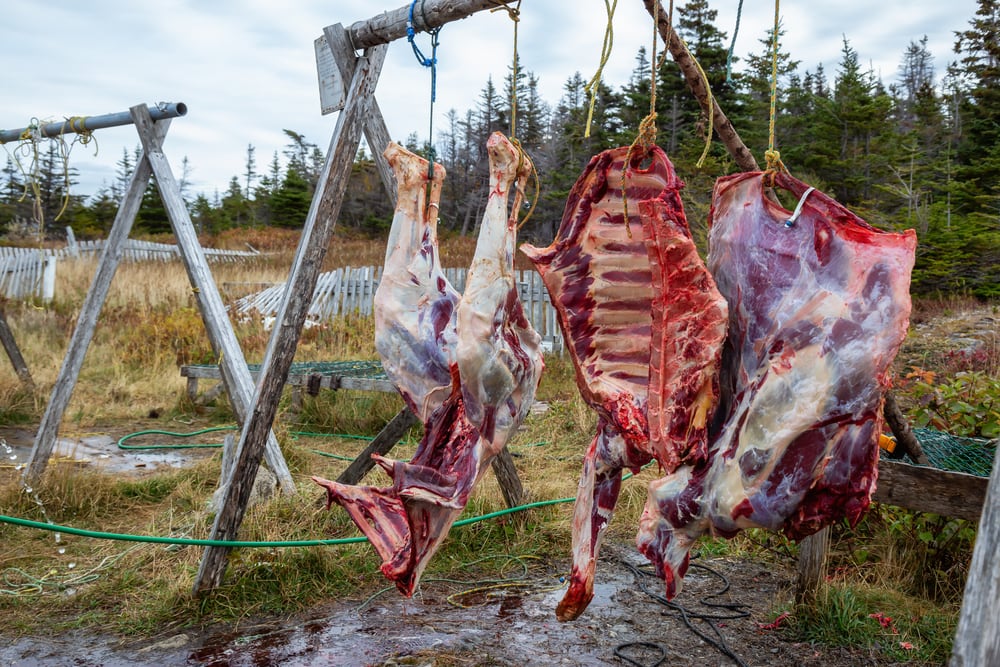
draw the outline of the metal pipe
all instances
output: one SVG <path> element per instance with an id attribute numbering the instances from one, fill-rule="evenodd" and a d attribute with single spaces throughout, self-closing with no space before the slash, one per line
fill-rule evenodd
<path id="1" fill-rule="evenodd" d="M 14 130 L 0 130 L 0 144 L 20 140 L 37 134 L 49 138 L 72 133 L 88 132 L 99 129 L 133 124 L 131 113 L 127 111 L 96 116 L 77 116 L 68 118 L 63 121 L 51 122 L 37 128 L 31 127 L 26 127 Z M 187 107 L 183 102 L 171 103 L 164 102 L 151 106 L 149 110 L 151 118 L 155 121 L 183 116 L 187 114 Z"/>

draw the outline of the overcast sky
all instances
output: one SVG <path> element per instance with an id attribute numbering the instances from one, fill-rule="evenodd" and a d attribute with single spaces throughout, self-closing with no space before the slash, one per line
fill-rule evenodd
<path id="1" fill-rule="evenodd" d="M 0 129 L 22 128 L 34 118 L 51 121 L 74 115 L 94 115 L 123 111 L 138 103 L 186 102 L 189 115 L 173 122 L 164 149 L 178 177 L 183 156 L 189 157 L 191 192 L 224 191 L 231 177 L 244 171 L 247 144 L 255 146 L 259 171 L 288 143 L 282 128 L 293 129 L 326 151 L 337 115 L 321 116 L 313 44 L 325 25 L 355 23 L 408 3 L 393 0 L 388 5 L 370 0 L 266 2 L 262 0 L 193 0 L 56 2 L 52 0 L 6 0 L 0 30 L 0 57 L 5 75 L 0 110 Z M 800 73 L 822 64 L 831 78 L 840 60 L 844 35 L 864 63 L 891 84 L 908 44 L 926 35 L 939 80 L 951 60 L 955 31 L 966 30 L 978 4 L 975 0 L 837 0 L 786 0 L 780 5 L 785 35 L 782 48 L 801 62 Z M 606 20 L 601 0 L 525 0 L 522 5 L 518 49 L 523 67 L 539 76 L 543 99 L 557 104 L 565 80 L 577 71 L 589 79 L 597 67 Z M 512 23 L 504 12 L 484 13 L 444 26 L 440 38 L 435 128 L 443 128 L 446 111 L 471 109 L 489 76 L 501 86 L 512 58 Z M 404 39 L 391 45 L 376 94 L 393 138 L 403 141 L 411 132 L 427 137 L 430 93 L 429 71 L 419 66 Z M 124 147 L 131 151 L 139 142 L 133 127 L 99 130 L 96 157 L 93 146 L 75 146 L 70 164 L 80 172 L 74 194 L 90 194 L 111 181 Z M 615 89 L 627 82 L 639 46 L 650 47 L 652 23 L 640 0 L 620 0 L 614 23 L 614 49 L 603 80 Z M 762 52 L 760 41 L 773 21 L 774 2 L 745 2 L 736 48 L 737 56 Z M 717 27 L 731 38 L 739 0 L 709 0 L 718 14 Z M 429 55 L 429 36 L 418 34 L 418 45 Z"/>

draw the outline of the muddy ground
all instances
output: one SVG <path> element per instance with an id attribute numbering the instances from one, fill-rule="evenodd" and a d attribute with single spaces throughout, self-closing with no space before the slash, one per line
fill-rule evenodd
<path id="1" fill-rule="evenodd" d="M 243 623 L 240 627 L 226 627 L 135 640 L 79 631 L 59 637 L 22 637 L 0 648 L 0 665 L 26 667 L 37 665 L 113 666 L 136 665 L 284 666 L 338 665 L 348 667 L 404 665 L 439 666 L 485 665 L 510 667 L 553 665 L 681 665 L 685 666 L 756 665 L 833 667 L 890 664 L 860 651 L 828 648 L 790 641 L 782 630 L 771 627 L 775 598 L 785 599 L 794 580 L 792 569 L 743 560 L 713 559 L 694 562 L 676 608 L 667 607 L 642 590 L 643 583 L 655 594 L 660 590 L 656 580 L 641 571 L 638 577 L 629 566 L 639 565 L 640 557 L 623 545 L 608 545 L 599 568 L 595 599 L 580 620 L 561 624 L 554 618 L 554 609 L 564 590 L 556 579 L 548 576 L 447 601 L 455 587 L 427 581 L 421 593 L 408 601 L 391 590 L 373 599 L 336 602 L 300 617 Z M 715 617 L 710 621 L 696 619 L 698 615 Z"/>
<path id="2" fill-rule="evenodd" d="M 605 545 L 598 570 L 595 598 L 581 619 L 561 624 L 553 612 L 566 587 L 558 576 L 570 569 L 568 562 L 532 566 L 529 576 L 510 584 L 469 592 L 468 586 L 426 579 L 414 599 L 404 599 L 392 588 L 372 598 L 337 601 L 299 617 L 246 621 L 238 625 L 186 631 L 139 639 L 117 637 L 93 631 L 78 631 L 58 636 L 4 638 L 0 628 L 0 667 L 129 665 L 288 666 L 336 665 L 348 667 L 376 665 L 463 666 L 605 665 L 674 666 L 755 665 L 837 667 L 892 664 L 862 651 L 814 646 L 793 641 L 782 627 L 772 627 L 777 603 L 790 600 L 795 576 L 793 564 L 715 558 L 695 560 L 673 608 L 654 598 L 663 588 L 630 543 Z M 117 436 L 94 435 L 61 440 L 56 454 L 116 472 L 141 474 L 210 453 L 202 451 L 122 451 L 115 446 Z M 0 429 L 14 456 L 23 462 L 32 444 L 32 432 Z"/>

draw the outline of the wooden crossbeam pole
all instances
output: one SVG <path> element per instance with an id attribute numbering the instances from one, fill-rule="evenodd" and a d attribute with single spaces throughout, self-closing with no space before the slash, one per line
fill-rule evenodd
<path id="1" fill-rule="evenodd" d="M 413 20 L 415 31 L 426 31 L 469 16 L 483 10 L 515 5 L 516 0 L 426 0 L 414 8 Z M 407 26 L 411 8 L 411 3 L 397 9 L 351 25 L 347 30 L 351 45 L 357 50 L 368 48 L 381 44 L 385 44 L 407 36 Z"/>
<path id="2" fill-rule="evenodd" d="M 359 147 L 362 132 L 388 47 L 384 44 L 369 49 L 356 63 L 344 108 L 339 114 L 317 191 L 311 205 L 261 369 L 252 403 L 252 411 L 241 434 L 236 467 L 213 526 L 212 540 L 234 540 L 243 519 L 261 454 L 263 437 L 273 422 L 277 407 L 277 398 L 286 380 L 322 265 L 344 197 L 353 161 Z M 222 583 L 229 547 L 207 547 L 193 588 L 196 594 L 215 588 Z"/>

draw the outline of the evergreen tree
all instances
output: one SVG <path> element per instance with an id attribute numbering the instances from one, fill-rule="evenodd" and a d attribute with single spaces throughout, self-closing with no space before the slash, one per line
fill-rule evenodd
<path id="1" fill-rule="evenodd" d="M 243 193 L 241 185 L 237 177 L 232 176 L 227 189 L 222 197 L 220 214 L 214 227 L 210 229 L 211 233 L 217 233 L 229 228 L 244 226 L 248 223 L 249 216 L 248 214 L 249 204 Z"/>
<path id="2" fill-rule="evenodd" d="M 621 136 L 617 139 L 617 143 L 624 145 L 630 145 L 637 135 L 640 124 L 650 112 L 652 66 L 648 58 L 646 48 L 641 45 L 635 58 L 635 64 L 628 81 L 621 91 L 621 101 L 619 114 L 622 130 Z"/>
<path id="3" fill-rule="evenodd" d="M 962 136 L 957 148 L 958 169 L 957 178 L 965 184 L 957 194 L 960 210 L 984 215 L 995 221 L 1000 217 L 1000 0 L 979 0 L 979 7 L 968 28 L 958 34 L 954 50 L 960 57 L 959 68 L 969 92 L 960 105 Z"/>
<path id="4" fill-rule="evenodd" d="M 817 110 L 813 122 L 815 132 L 811 149 L 802 161 L 825 181 L 839 200 L 848 205 L 857 205 L 868 201 L 873 195 L 873 178 L 881 177 L 887 172 L 884 136 L 889 127 L 888 121 L 891 110 L 891 100 L 871 71 L 865 72 L 861 69 L 857 53 L 845 38 L 838 72 L 832 97 L 824 99 L 817 95 Z"/>
<path id="5" fill-rule="evenodd" d="M 154 235 L 168 234 L 172 233 L 171 224 L 156 184 L 155 176 L 151 177 L 144 193 L 134 226 L 137 231 L 147 234 Z"/>
<path id="6" fill-rule="evenodd" d="M 2 174 L 2 195 L 0 195 L 0 232 L 4 229 L 16 218 L 27 219 L 30 215 L 30 204 L 25 196 L 25 188 L 20 169 L 9 154 Z"/>
<path id="7" fill-rule="evenodd" d="M 255 148 L 252 144 L 248 144 L 247 148 L 244 173 L 244 182 L 245 186 L 244 195 L 248 200 L 252 195 L 252 186 L 254 181 L 257 177 L 255 154 Z"/>
<path id="8" fill-rule="evenodd" d="M 309 184 L 301 172 L 289 165 L 281 185 L 271 198 L 271 225 L 288 228 L 303 228 L 311 203 L 311 194 L 309 190 Z"/>
<path id="9" fill-rule="evenodd" d="M 762 167 L 765 163 L 764 154 L 770 144 L 770 114 L 772 81 L 774 68 L 773 29 L 760 42 L 762 48 L 760 54 L 749 54 L 747 62 L 747 71 L 740 80 L 742 86 L 740 112 L 741 118 L 730 117 L 738 126 L 741 137 L 757 158 Z M 781 49 L 785 32 L 779 28 L 778 39 L 775 132 L 775 148 L 784 155 L 786 147 L 794 148 L 797 142 L 803 141 L 793 115 L 788 110 L 792 100 L 801 102 L 803 90 L 796 72 L 800 62 L 792 60 L 789 54 Z"/>

